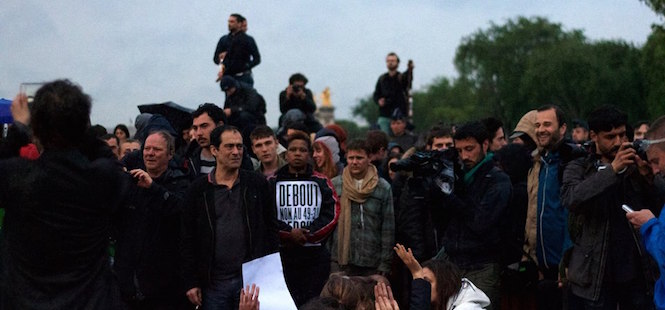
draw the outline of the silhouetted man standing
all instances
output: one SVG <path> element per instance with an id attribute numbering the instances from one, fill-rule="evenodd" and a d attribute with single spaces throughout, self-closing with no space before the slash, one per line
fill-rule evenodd
<path id="1" fill-rule="evenodd" d="M 43 149 L 39 158 L 33 161 L 17 158 L 0 161 L 0 205 L 5 211 L 1 257 L 5 268 L 2 281 L 3 309 L 120 309 L 117 286 L 111 271 L 108 250 L 112 214 L 120 204 L 125 184 L 129 184 L 129 176 L 121 172 L 115 156 L 102 140 L 86 135 L 90 122 L 91 99 L 78 86 L 66 80 L 58 80 L 46 84 L 38 90 L 29 110 L 26 95 L 18 94 L 13 103 L 14 120 L 30 126 Z"/>

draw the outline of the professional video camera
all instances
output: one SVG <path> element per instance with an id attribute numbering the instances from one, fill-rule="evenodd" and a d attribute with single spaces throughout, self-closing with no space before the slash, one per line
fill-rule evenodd
<path id="1" fill-rule="evenodd" d="M 396 172 L 403 171 L 413 172 L 414 177 L 421 177 L 431 179 L 439 190 L 445 194 L 449 194 L 453 192 L 456 179 L 456 164 L 459 169 L 457 151 L 453 149 L 449 149 L 444 151 L 420 151 L 415 153 L 409 157 L 390 164 L 390 169 Z"/>

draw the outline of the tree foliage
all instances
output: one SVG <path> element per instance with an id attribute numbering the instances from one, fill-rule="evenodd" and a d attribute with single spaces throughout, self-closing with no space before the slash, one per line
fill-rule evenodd
<path id="1" fill-rule="evenodd" d="M 378 107 L 374 101 L 372 95 L 368 95 L 367 97 L 360 99 L 357 105 L 352 108 L 352 113 L 354 117 L 362 119 L 366 121 L 370 125 L 374 124 L 377 122 L 379 114 Z"/>
<path id="2" fill-rule="evenodd" d="M 540 17 L 530 18 L 518 17 L 501 25 L 490 23 L 489 28 L 479 30 L 463 39 L 457 50 L 454 62 L 459 75 L 457 79 L 438 78 L 425 88 L 413 94 L 414 123 L 419 130 L 423 130 L 437 123 L 457 123 L 489 116 L 500 118 L 510 131 L 523 114 L 544 104 L 556 104 L 562 107 L 570 118 L 585 118 L 591 110 L 601 105 L 615 105 L 627 112 L 631 121 L 653 118 L 665 112 L 665 32 L 662 27 L 654 26 L 652 34 L 644 47 L 639 48 L 621 41 L 589 41 L 580 30 L 567 30 L 561 25 Z M 353 110 L 354 114 L 373 124 L 378 117 L 378 109 L 370 96 L 361 100 Z"/>
<path id="3" fill-rule="evenodd" d="M 365 126 L 361 127 L 355 122 L 348 120 L 343 119 L 339 120 L 335 120 L 335 123 L 345 129 L 347 134 L 347 141 L 351 141 L 351 140 L 364 138 L 368 129 L 369 128 Z"/>
<path id="4" fill-rule="evenodd" d="M 643 2 L 654 11 L 662 17 L 665 16 L 665 0 L 641 0 L 639 1 Z"/>
<path id="5" fill-rule="evenodd" d="M 550 22 L 544 18 L 531 18 L 519 17 L 515 20 L 510 20 L 502 25 L 491 23 L 489 29 L 479 31 L 463 39 L 461 44 L 458 48 L 455 58 L 455 65 L 461 77 L 471 81 L 478 100 L 477 104 L 494 116 L 508 122 L 519 119 L 525 112 L 533 108 L 534 103 L 523 97 L 519 90 L 525 73 L 528 69 L 530 57 L 537 53 L 547 53 L 555 46 L 564 42 L 576 41 L 582 44 L 586 39 L 580 30 L 564 31 L 560 24 Z"/>
<path id="6" fill-rule="evenodd" d="M 622 42 L 614 42 L 610 41 L 588 44 L 572 41 L 554 45 L 549 51 L 538 51 L 531 56 L 520 86 L 521 97 L 531 102 L 538 103 L 550 103 L 557 104 L 565 110 L 570 118 L 585 118 L 590 111 L 599 106 L 609 104 L 618 106 L 629 114 L 634 119 L 640 119 L 647 116 L 648 112 L 644 102 L 644 96 L 643 78 L 639 67 L 640 61 L 640 51 L 635 47 Z"/>
<path id="7" fill-rule="evenodd" d="M 660 27 L 653 27 L 652 32 L 643 48 L 642 54 L 643 54 L 641 65 L 642 70 L 644 74 L 646 94 L 646 104 L 649 113 L 653 118 L 665 114 L 665 30 Z"/>
<path id="8" fill-rule="evenodd" d="M 471 118 L 479 112 L 478 108 L 475 104 L 475 95 L 472 91 L 469 81 L 460 79 L 455 80 L 451 83 L 449 79 L 441 77 L 423 91 L 413 93 L 413 123 L 422 130 L 440 122 L 445 124 L 460 123 Z"/>

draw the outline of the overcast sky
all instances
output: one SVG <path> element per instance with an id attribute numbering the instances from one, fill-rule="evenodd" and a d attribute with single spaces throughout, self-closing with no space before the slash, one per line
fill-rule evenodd
<path id="1" fill-rule="evenodd" d="M 129 123 L 138 113 L 137 104 L 171 101 L 193 108 L 206 101 L 223 105 L 224 97 L 215 81 L 217 68 L 211 60 L 219 37 L 228 32 L 226 22 L 229 14 L 238 12 L 249 20 L 249 34 L 255 38 L 262 57 L 262 63 L 254 69 L 255 88 L 265 97 L 268 107 L 268 124 L 275 127 L 279 114 L 278 93 L 287 86 L 289 76 L 295 72 L 303 72 L 311 82 L 307 85 L 316 95 L 329 86 L 337 118 L 350 118 L 351 107 L 361 98 L 371 93 L 379 75 L 385 71 L 384 55 L 394 50 L 403 61 L 400 71 L 404 69 L 407 58 L 415 61 L 414 89 L 422 89 L 439 76 L 454 77 L 456 73 L 453 64 L 455 51 L 462 38 L 489 26 L 491 22 L 499 24 L 517 16 L 541 16 L 562 24 L 566 30 L 580 29 L 592 40 L 619 39 L 641 46 L 646 41 L 652 23 L 663 22 L 639 0 L 549 1 L 532 0 L 384 1 L 373 0 L 355 1 L 204 1 L 142 0 L 138 1 L 78 0 L 4 0 L 0 10 L 0 54 L 0 97 L 13 99 L 21 82 L 37 82 L 66 77 L 81 85 L 93 98 L 92 122 L 112 127 L 119 123 Z"/>

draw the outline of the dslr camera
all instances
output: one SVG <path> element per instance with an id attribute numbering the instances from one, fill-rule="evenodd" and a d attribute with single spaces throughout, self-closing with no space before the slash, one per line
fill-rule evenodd
<path id="1" fill-rule="evenodd" d="M 642 160 L 647 161 L 646 149 L 648 148 L 649 144 L 646 140 L 638 139 L 633 141 L 631 146 L 630 147 L 634 149 L 636 153 Z"/>

